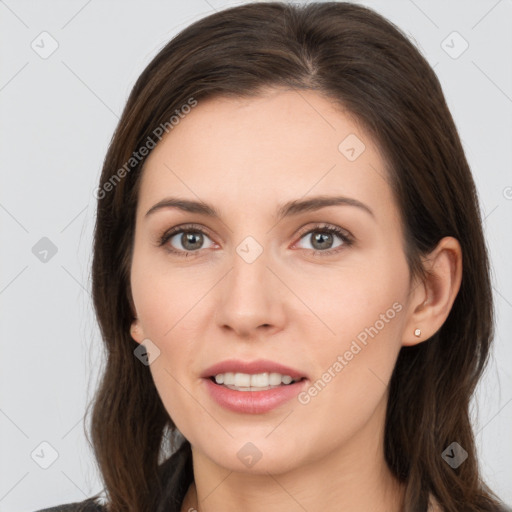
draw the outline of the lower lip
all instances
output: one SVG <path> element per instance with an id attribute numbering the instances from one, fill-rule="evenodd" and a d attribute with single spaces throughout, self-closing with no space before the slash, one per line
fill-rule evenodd
<path id="1" fill-rule="evenodd" d="M 210 378 L 204 379 L 209 393 L 216 402 L 223 407 L 234 412 L 250 414 L 260 414 L 265 413 L 274 409 L 297 396 L 307 384 L 307 378 L 289 385 L 284 385 L 264 391 L 237 391 L 215 383 Z"/>

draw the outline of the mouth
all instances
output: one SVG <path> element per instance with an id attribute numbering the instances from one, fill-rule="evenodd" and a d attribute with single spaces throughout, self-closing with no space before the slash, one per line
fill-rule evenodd
<path id="1" fill-rule="evenodd" d="M 201 376 L 207 393 L 217 404 L 230 411 L 245 414 L 263 414 L 284 405 L 295 397 L 306 387 L 310 377 L 304 372 L 274 361 L 262 359 L 247 361 L 231 359 L 222 361 L 204 370 Z"/>

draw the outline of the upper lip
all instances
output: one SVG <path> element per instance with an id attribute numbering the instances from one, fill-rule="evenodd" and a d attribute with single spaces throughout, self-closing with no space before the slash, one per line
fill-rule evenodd
<path id="1" fill-rule="evenodd" d="M 213 365 L 202 372 L 201 377 L 205 378 L 209 378 L 219 374 L 230 372 L 235 373 L 257 374 L 264 373 L 278 373 L 282 375 L 287 375 L 295 379 L 307 378 L 307 376 L 302 372 L 275 362 L 268 360 L 261 359 L 250 361 L 233 360 L 226 360 Z"/>

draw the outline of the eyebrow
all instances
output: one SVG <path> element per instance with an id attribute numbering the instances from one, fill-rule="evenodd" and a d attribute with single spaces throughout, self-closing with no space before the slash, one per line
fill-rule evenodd
<path id="1" fill-rule="evenodd" d="M 328 196 L 322 195 L 303 200 L 292 200 L 278 207 L 276 214 L 276 218 L 280 220 L 286 217 L 298 215 L 302 213 L 314 211 L 331 206 L 349 206 L 356 207 L 375 217 L 374 213 L 368 206 L 356 199 L 342 196 Z M 219 212 L 213 206 L 201 201 L 190 200 L 172 197 L 167 197 L 157 203 L 149 209 L 145 215 L 147 217 L 162 209 L 175 208 L 186 212 L 199 214 L 214 218 L 220 218 Z"/>

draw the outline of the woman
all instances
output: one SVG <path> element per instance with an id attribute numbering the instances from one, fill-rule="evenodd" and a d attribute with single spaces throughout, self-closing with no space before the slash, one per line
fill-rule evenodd
<path id="1" fill-rule="evenodd" d="M 271 510 L 385 511 L 504 511 L 496 495 L 481 481 L 469 413 L 469 402 L 487 361 L 493 334 L 493 312 L 488 261 L 474 182 L 438 80 L 424 58 L 395 26 L 368 8 L 346 3 L 312 3 L 303 7 L 278 3 L 253 3 L 219 12 L 190 25 L 159 52 L 135 84 L 109 149 L 99 185 L 93 268 L 93 300 L 108 354 L 106 370 L 92 410 L 92 441 L 108 498 L 104 506 L 92 499 L 51 510 L 166 511 Z"/>

